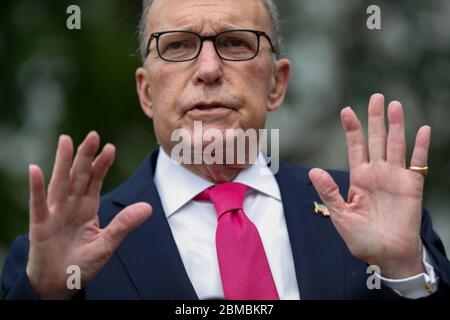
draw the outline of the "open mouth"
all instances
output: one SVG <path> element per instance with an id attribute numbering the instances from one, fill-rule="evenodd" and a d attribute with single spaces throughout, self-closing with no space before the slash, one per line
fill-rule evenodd
<path id="1" fill-rule="evenodd" d="M 222 106 L 214 105 L 212 106 L 199 106 L 194 108 L 194 109 L 203 110 L 210 110 L 219 108 L 223 108 Z"/>
<path id="2" fill-rule="evenodd" d="M 203 104 L 199 103 L 199 104 L 192 106 L 194 107 L 190 109 L 193 110 L 198 110 L 205 111 L 217 109 L 233 109 L 225 105 L 218 103 L 207 104 Z"/>

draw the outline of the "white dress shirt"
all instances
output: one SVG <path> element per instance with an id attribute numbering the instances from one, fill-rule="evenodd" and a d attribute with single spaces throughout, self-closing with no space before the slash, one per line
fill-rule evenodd
<path id="1" fill-rule="evenodd" d="M 154 177 L 154 181 L 161 199 L 162 205 L 185 268 L 199 299 L 223 299 L 224 295 L 218 262 L 215 243 L 215 235 L 217 224 L 217 215 L 213 203 L 196 201 L 192 199 L 199 193 L 214 184 L 178 164 L 173 160 L 160 148 Z M 280 299 L 289 300 L 300 299 L 291 247 L 286 224 L 279 188 L 276 180 L 265 163 L 264 157 L 260 153 L 257 164 L 252 165 L 241 171 L 233 181 L 245 184 L 249 187 L 243 206 L 245 213 L 258 229 Z M 418 277 L 429 280 L 429 267 L 426 274 L 418 275 L 412 279 L 396 280 L 382 279 L 388 285 L 404 296 L 414 298 L 429 294 L 424 289 Z M 432 274 L 434 278 L 433 269 L 430 265 Z"/>

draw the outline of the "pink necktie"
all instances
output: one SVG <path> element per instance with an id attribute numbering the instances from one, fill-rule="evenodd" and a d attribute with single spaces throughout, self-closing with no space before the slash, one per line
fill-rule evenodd
<path id="1" fill-rule="evenodd" d="M 222 283 L 225 295 L 225 299 L 238 300 L 278 300 L 279 298 L 264 249 L 257 229 L 243 211 L 243 203 L 248 187 L 244 184 L 232 182 L 227 182 L 206 189 L 194 198 L 195 200 L 210 201 L 214 203 L 218 216 L 218 223 L 216 233 L 216 247 Z"/>

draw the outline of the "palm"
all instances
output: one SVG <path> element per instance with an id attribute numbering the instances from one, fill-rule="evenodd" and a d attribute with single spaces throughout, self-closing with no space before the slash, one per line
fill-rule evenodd
<path id="1" fill-rule="evenodd" d="M 34 244 L 31 248 L 31 257 L 35 257 L 33 253 L 47 251 L 60 258 L 54 260 L 52 264 L 47 267 L 47 273 L 49 268 L 53 269 L 51 273 L 65 278 L 68 276 L 63 272 L 71 265 L 77 265 L 83 270 L 82 277 L 83 283 L 89 282 L 94 275 L 91 271 L 97 269 L 96 266 L 87 267 L 86 262 L 93 262 L 103 264 L 105 261 L 106 252 L 101 258 L 101 252 L 105 246 L 102 231 L 99 227 L 98 218 L 96 213 L 98 208 L 98 201 L 95 203 L 82 199 L 81 203 L 72 200 L 68 200 L 64 207 L 56 210 L 49 210 L 49 214 L 54 219 L 50 219 L 44 224 L 33 225 L 30 231 L 30 240 Z M 57 279 L 61 281 L 64 279 Z"/>
<path id="2" fill-rule="evenodd" d="M 343 235 L 349 235 L 346 239 L 350 247 L 360 246 L 360 256 L 375 256 L 383 252 L 393 257 L 397 256 L 411 245 L 415 244 L 412 237 L 417 233 L 420 222 L 420 214 L 422 195 L 422 184 L 413 173 L 406 169 L 396 170 L 386 163 L 377 163 L 355 168 L 351 176 L 351 186 L 349 190 L 349 201 L 342 215 L 348 217 L 345 222 L 337 224 Z M 395 247 L 389 244 L 396 244 Z"/>
<path id="3" fill-rule="evenodd" d="M 34 290 L 42 298 L 65 298 L 73 296 L 75 292 L 69 291 L 66 284 L 67 277 L 67 267 L 75 265 L 80 269 L 81 282 L 83 286 L 89 282 L 107 261 L 121 241 L 128 233 L 142 223 L 149 215 L 151 211 L 148 204 L 137 204 L 129 206 L 120 212 L 105 229 L 100 229 L 97 213 L 99 206 L 99 195 L 103 180 L 114 158 L 114 148 L 108 144 L 93 162 L 93 158 L 99 146 L 99 139 L 96 133 L 91 133 L 85 140 L 78 150 L 76 157 L 72 163 L 72 143 L 69 137 L 62 137 L 59 143 L 55 165 L 47 196 L 44 190 L 44 178 L 41 170 L 35 166 L 30 166 L 30 252 L 27 268 L 27 273 Z"/>
<path id="4" fill-rule="evenodd" d="M 369 263 L 387 266 L 386 270 L 395 263 L 416 261 L 421 249 L 420 230 L 423 188 L 423 176 L 405 168 L 405 145 L 402 108 L 395 102 L 389 109 L 389 135 L 386 134 L 384 126 L 384 98 L 380 95 L 374 95 L 369 105 L 369 150 L 367 150 L 360 123 L 352 111 L 346 108 L 341 114 L 347 140 L 350 166 L 350 185 L 347 202 L 342 199 L 332 178 L 324 171 L 317 169 L 311 171 L 310 176 L 320 196 L 331 212 L 332 221 L 352 253 L 357 257 Z M 429 140 L 429 128 L 424 127 L 419 130 L 411 164 L 418 166 L 425 166 Z"/>

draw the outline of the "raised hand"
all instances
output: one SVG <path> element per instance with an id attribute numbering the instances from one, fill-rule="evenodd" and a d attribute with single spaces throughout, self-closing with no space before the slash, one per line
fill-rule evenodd
<path id="1" fill-rule="evenodd" d="M 127 234 L 144 222 L 151 214 L 151 206 L 146 203 L 137 203 L 127 207 L 117 214 L 106 228 L 100 230 L 98 216 L 100 191 L 103 180 L 113 161 L 115 154 L 115 147 L 108 143 L 94 160 L 100 143 L 98 133 L 90 132 L 80 146 L 73 161 L 73 145 L 70 137 L 62 135 L 59 140 L 53 172 L 48 188 L 48 195 L 46 195 L 44 177 L 40 168 L 35 165 L 29 165 L 30 203 L 30 252 L 26 271 L 35 292 L 43 299 L 61 299 L 73 297 L 76 292 L 67 288 L 66 282 L 68 275 L 66 271 L 68 266 L 77 265 L 81 271 L 81 285 L 85 286 L 104 265 Z"/>
<path id="2" fill-rule="evenodd" d="M 350 172 L 350 185 L 347 202 L 343 199 L 335 182 L 327 172 L 317 168 L 310 171 L 309 176 L 322 200 L 329 210 L 332 222 L 354 256 L 370 264 L 378 265 L 383 276 L 390 278 L 404 278 L 418 274 L 424 271 L 422 259 L 422 245 L 420 234 L 424 176 L 420 173 L 409 170 L 405 163 L 406 148 L 403 110 L 400 102 L 392 101 L 388 107 L 388 133 L 386 132 L 384 114 L 384 97 L 380 94 L 374 94 L 370 99 L 368 111 L 368 146 L 367 148 L 361 124 L 355 114 L 349 106 L 341 111 L 341 121 L 346 135 Z M 424 126 L 418 130 L 410 166 L 426 167 L 430 140 L 430 127 Z"/>

